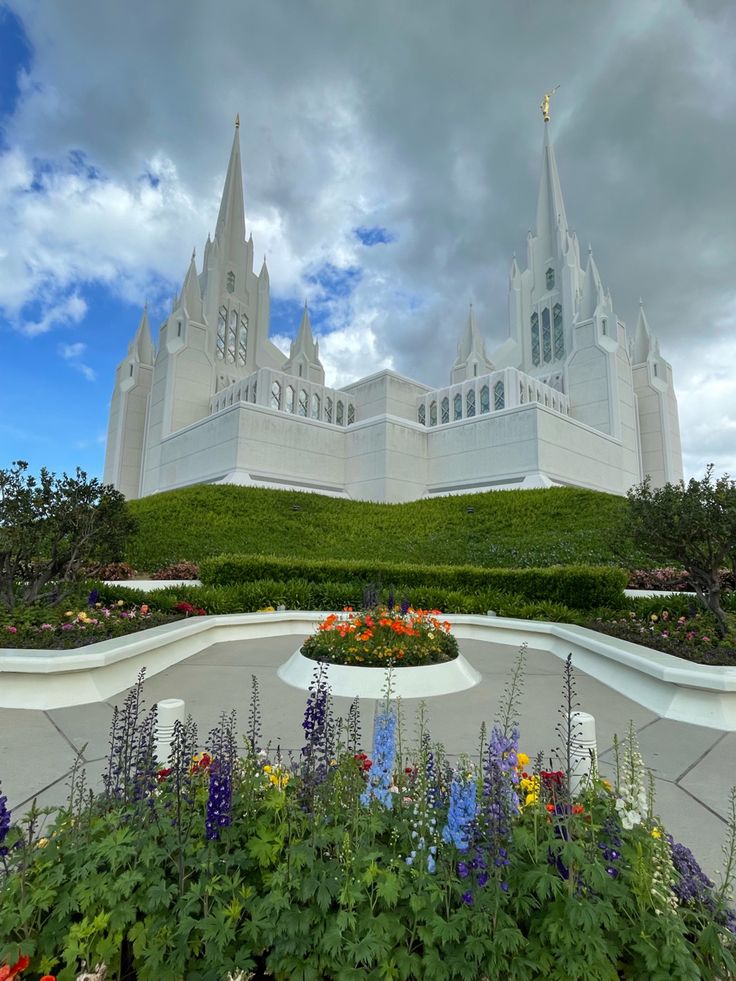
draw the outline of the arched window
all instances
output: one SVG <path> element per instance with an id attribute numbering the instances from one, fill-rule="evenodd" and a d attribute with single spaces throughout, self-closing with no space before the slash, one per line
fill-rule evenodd
<path id="1" fill-rule="evenodd" d="M 466 394 L 466 417 L 471 417 L 475 416 L 476 410 L 476 398 L 474 389 L 469 389 Z"/>
<path id="2" fill-rule="evenodd" d="M 526 394 L 524 384 L 520 382 L 519 388 L 519 392 L 520 404 L 524 404 L 526 400 Z"/>
<path id="3" fill-rule="evenodd" d="M 225 306 L 221 306 L 219 311 L 216 344 L 216 354 L 219 359 L 224 359 L 225 353 L 225 341 L 226 327 L 227 309 Z"/>
<path id="4" fill-rule="evenodd" d="M 532 351 L 532 360 L 534 365 L 540 365 L 540 340 L 538 315 L 536 312 L 531 315 L 531 329 Z"/>
<path id="5" fill-rule="evenodd" d="M 602 334 L 607 336 L 607 322 L 606 318 L 602 318 L 601 323 Z"/>
<path id="6" fill-rule="evenodd" d="M 430 404 L 430 426 L 437 426 L 437 402 L 433 400 Z"/>
<path id="7" fill-rule="evenodd" d="M 333 399 L 328 395 L 325 400 L 325 419 L 328 423 L 332 423 L 333 419 Z"/>
<path id="8" fill-rule="evenodd" d="M 319 395 L 313 392 L 311 399 L 311 418 L 316 419 L 320 419 L 321 400 Z"/>
<path id="9" fill-rule="evenodd" d="M 336 418 L 335 420 L 337 425 L 342 426 L 344 425 L 344 403 L 339 399 L 336 406 Z"/>
<path id="10" fill-rule="evenodd" d="M 553 310 L 553 330 L 554 358 L 557 360 L 564 358 L 565 354 L 564 335 L 562 321 L 562 309 L 560 303 L 554 305 Z"/>
<path id="11" fill-rule="evenodd" d="M 457 420 L 462 418 L 462 398 L 459 393 L 455 395 L 453 402 L 453 419 Z"/>
<path id="12" fill-rule="evenodd" d="M 241 317 L 240 325 L 240 329 L 238 341 L 238 361 L 241 367 L 246 364 L 247 354 L 248 330 L 248 318 L 244 313 Z"/>
<path id="13" fill-rule="evenodd" d="M 349 402 L 347 413 L 347 425 L 352 425 L 355 421 L 355 408 L 353 404 Z"/>
<path id="14" fill-rule="evenodd" d="M 235 275 L 233 271 L 229 271 L 227 275 L 226 284 L 226 288 L 228 293 L 232 294 L 235 289 Z"/>
<path id="15" fill-rule="evenodd" d="M 292 386 L 287 386 L 286 391 L 285 404 L 285 408 L 287 412 L 294 413 L 295 391 Z"/>
<path id="16" fill-rule="evenodd" d="M 281 384 L 277 381 L 273 381 L 271 388 L 271 409 L 280 410 L 281 406 Z"/>
<path id="17" fill-rule="evenodd" d="M 547 290 L 552 290 L 555 285 L 555 270 L 551 267 L 546 270 L 546 286 Z"/>
<path id="18" fill-rule="evenodd" d="M 229 316 L 229 320 L 227 336 L 227 341 L 226 358 L 228 363 L 234 363 L 236 352 L 236 341 L 238 318 L 236 310 L 231 310 Z"/>
<path id="19" fill-rule="evenodd" d="M 418 423 L 422 425 L 426 425 L 426 409 L 424 404 L 421 404 L 418 408 L 417 417 Z"/>
<path id="20" fill-rule="evenodd" d="M 542 339 L 543 359 L 545 363 L 550 363 L 552 356 L 552 345 L 551 338 L 550 317 L 549 308 L 545 307 L 542 312 Z"/>
<path id="21" fill-rule="evenodd" d="M 450 419 L 449 399 L 448 397 L 444 397 L 441 402 L 441 406 L 440 419 L 442 424 L 449 423 Z"/>
<path id="22" fill-rule="evenodd" d="M 505 403 L 504 382 L 500 380 L 494 384 L 494 409 L 498 411 L 505 408 Z"/>
<path id="23" fill-rule="evenodd" d="M 482 385 L 480 393 L 480 408 L 481 414 L 487 414 L 490 410 L 490 393 L 488 385 Z"/>
<path id="24" fill-rule="evenodd" d="M 299 394 L 297 414 L 306 418 L 308 414 L 308 398 L 307 393 L 303 388 Z"/>

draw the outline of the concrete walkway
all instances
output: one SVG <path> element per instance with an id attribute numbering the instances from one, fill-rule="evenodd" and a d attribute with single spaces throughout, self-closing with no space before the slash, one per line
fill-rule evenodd
<path id="1" fill-rule="evenodd" d="M 630 719 L 635 725 L 644 759 L 655 776 L 656 797 L 655 810 L 674 837 L 691 848 L 705 870 L 720 882 L 721 846 L 725 837 L 729 787 L 736 782 L 736 734 L 663 719 L 579 671 L 576 675 L 579 708 L 595 716 L 602 773 L 611 772 L 613 734 L 625 737 Z M 280 682 L 275 671 L 298 647 L 298 638 L 288 637 L 217 644 L 151 678 L 143 687 L 147 707 L 162 698 L 183 697 L 203 739 L 224 711 L 236 709 L 241 733 L 246 727 L 252 674 L 258 676 L 265 741 L 287 753 L 300 748 L 305 694 Z M 35 798 L 39 806 L 56 805 L 66 800 L 68 778 L 76 753 L 82 750 L 90 784 L 98 787 L 107 749 L 112 706 L 124 700 L 123 692 L 108 702 L 50 711 L 4 710 L 0 715 L 0 782 L 9 806 L 18 817 Z M 460 650 L 482 674 L 482 682 L 472 690 L 426 700 L 432 739 L 444 743 L 448 754 L 477 756 L 481 721 L 492 724 L 516 652 L 505 646 L 463 640 Z M 551 654 L 531 650 L 529 654 L 521 708 L 521 748 L 532 758 L 541 750 L 548 759 L 559 742 L 554 729 L 560 719 L 562 662 Z M 407 739 L 413 740 L 417 699 L 403 702 Z M 370 741 L 374 703 L 362 704 L 364 744 Z M 346 716 L 350 700 L 335 698 L 336 712 Z"/>

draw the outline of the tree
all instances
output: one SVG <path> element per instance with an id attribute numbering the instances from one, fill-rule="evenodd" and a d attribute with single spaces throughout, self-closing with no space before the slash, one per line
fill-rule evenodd
<path id="1" fill-rule="evenodd" d="M 18 602 L 59 602 L 67 596 L 88 562 L 113 560 L 119 557 L 125 539 L 134 529 L 134 521 L 126 510 L 124 497 L 110 485 L 104 485 L 96 478 L 89 480 L 86 473 L 78 468 L 74 477 L 63 474 L 60 478 L 43 468 L 38 478 L 26 474 L 29 465 L 24 461 L 15 461 L 9 470 L 0 470 L 0 603 L 12 610 Z"/>
<path id="2" fill-rule="evenodd" d="M 656 561 L 680 563 L 687 571 L 698 597 L 715 616 L 719 635 L 723 637 L 728 631 L 727 618 L 721 606 L 721 589 L 720 570 L 728 563 L 736 563 L 736 482 L 726 474 L 716 479 L 713 475 L 714 466 L 710 464 L 701 480 L 692 479 L 686 484 L 682 481 L 653 490 L 648 476 L 640 485 L 628 491 L 628 514 L 633 540 L 646 548 Z"/>

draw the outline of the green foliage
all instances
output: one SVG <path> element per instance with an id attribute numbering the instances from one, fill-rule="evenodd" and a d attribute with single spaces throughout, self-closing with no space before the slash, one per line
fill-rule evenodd
<path id="1" fill-rule="evenodd" d="M 625 499 L 578 488 L 559 488 L 464 495 L 390 505 L 335 499 L 315 494 L 233 486 L 197 485 L 128 502 L 128 507 L 139 528 L 126 547 L 126 559 L 137 569 L 151 571 L 179 561 L 197 562 L 217 554 L 246 553 L 319 559 L 371 559 L 377 556 L 391 563 L 467 565 L 498 567 L 611 564 L 634 567 L 650 564 L 647 555 L 634 549 L 625 532 L 612 535 L 610 530 L 626 507 Z"/>
<path id="2" fill-rule="evenodd" d="M 322 560 L 278 558 L 254 555 L 230 555 L 202 561 L 199 573 L 204 584 L 227 585 L 261 581 L 269 578 L 286 580 L 296 578 L 316 582 L 332 581 L 353 582 L 357 585 L 376 582 L 394 588 L 398 596 L 401 591 L 416 588 L 437 588 L 460 592 L 489 591 L 515 594 L 531 601 L 555 603 L 578 609 L 620 604 L 627 577 L 624 571 L 610 567 L 563 567 L 511 569 L 496 569 L 466 566 L 426 566 L 391 563 L 379 560 Z"/>
<path id="3" fill-rule="evenodd" d="M 0 604 L 11 610 L 17 603 L 57 602 L 64 598 L 89 562 L 118 558 L 125 539 L 134 529 L 134 520 L 126 508 L 123 496 L 110 486 L 101 484 L 96 478 L 91 480 L 78 468 L 74 477 L 64 474 L 59 477 L 42 468 L 38 479 L 26 475 L 27 463 L 17 460 L 9 470 L 0 470 Z"/>
<path id="4" fill-rule="evenodd" d="M 728 562 L 736 569 L 736 482 L 725 475 L 715 479 L 711 464 L 701 480 L 692 479 L 686 484 L 682 481 L 652 490 L 649 478 L 628 493 L 628 520 L 632 536 L 658 560 L 672 559 L 685 569 L 698 596 L 716 618 L 718 632 L 724 637 L 728 629 L 720 599 L 721 591 L 720 570 Z"/>

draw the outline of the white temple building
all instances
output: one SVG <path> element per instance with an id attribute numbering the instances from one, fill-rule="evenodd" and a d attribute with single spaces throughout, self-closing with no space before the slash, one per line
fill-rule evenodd
<path id="1" fill-rule="evenodd" d="M 153 344 L 146 309 L 117 373 L 111 403 L 104 478 L 131 499 L 197 483 L 225 483 L 305 490 L 358 499 L 397 502 L 448 494 L 569 484 L 622 495 L 648 473 L 655 487 L 683 477 L 678 414 L 671 370 L 640 305 L 635 331 L 628 332 L 603 284 L 590 248 L 582 263 L 577 236 L 569 228 L 547 121 L 535 229 L 528 235 L 526 268 L 511 262 L 508 339 L 490 357 L 471 308 L 447 386 L 436 389 L 385 369 L 338 389 L 328 387 L 306 307 L 288 358 L 269 340 L 270 285 L 266 264 L 255 274 L 253 238 L 246 235 L 239 137 L 237 124 L 214 237 L 207 240 L 200 272 L 193 256 L 179 296 Z"/>

